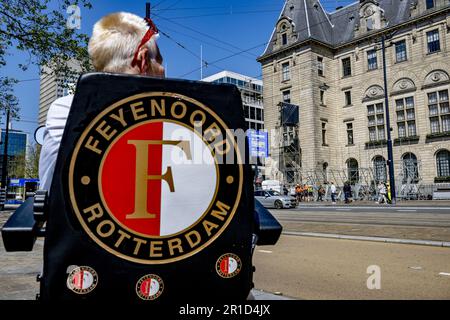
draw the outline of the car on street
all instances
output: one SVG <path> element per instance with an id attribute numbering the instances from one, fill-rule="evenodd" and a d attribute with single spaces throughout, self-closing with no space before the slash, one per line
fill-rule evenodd
<path id="1" fill-rule="evenodd" d="M 279 192 L 274 190 L 256 190 L 254 193 L 255 199 L 259 201 L 264 207 L 269 208 L 275 208 L 279 209 L 288 208 L 296 208 L 296 201 L 295 197 L 283 195 Z"/>

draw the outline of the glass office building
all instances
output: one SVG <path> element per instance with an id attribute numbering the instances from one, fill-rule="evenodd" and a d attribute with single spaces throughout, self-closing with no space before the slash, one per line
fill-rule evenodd
<path id="1" fill-rule="evenodd" d="M 246 123 L 246 129 L 253 129 L 260 130 L 264 129 L 264 120 L 263 97 L 262 98 L 263 90 L 262 80 L 260 80 L 229 71 L 222 71 L 222 72 L 215 74 L 201 80 L 203 81 L 217 83 L 226 83 L 236 85 L 241 93 Z"/>
<path id="2" fill-rule="evenodd" d="M 263 85 L 261 80 L 260 80 L 229 71 L 223 71 L 203 79 L 201 81 L 216 83 L 226 83 L 236 85 L 241 93 L 246 126 L 245 130 L 252 129 L 260 131 L 264 130 L 264 119 L 263 96 Z M 257 176 L 254 183 L 260 184 L 265 178 L 265 165 L 264 167 L 265 157 L 258 158 L 258 167 Z"/>
<path id="3" fill-rule="evenodd" d="M 9 130 L 8 141 L 8 170 L 10 173 L 9 177 L 11 178 L 11 172 L 14 172 L 16 170 L 10 170 L 18 166 L 25 165 L 26 152 L 27 140 L 27 134 L 23 132 L 15 130 Z M 0 150 L 0 180 L 2 173 L 3 157 L 4 153 L 5 131 L 3 130 L 1 131 Z M 22 177 L 13 177 L 16 178 L 24 178 Z"/>

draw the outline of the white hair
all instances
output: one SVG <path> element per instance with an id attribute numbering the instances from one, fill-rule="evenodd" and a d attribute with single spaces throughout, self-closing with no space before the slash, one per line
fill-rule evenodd
<path id="1" fill-rule="evenodd" d="M 130 13 L 120 12 L 108 15 L 99 20 L 94 26 L 93 33 L 88 46 L 88 52 L 94 67 L 97 71 L 114 72 L 124 72 L 131 67 L 131 63 L 135 53 L 142 39 L 149 28 L 145 20 L 138 16 Z M 146 45 L 150 51 L 150 56 L 155 56 L 158 49 L 155 40 L 155 35 Z"/>

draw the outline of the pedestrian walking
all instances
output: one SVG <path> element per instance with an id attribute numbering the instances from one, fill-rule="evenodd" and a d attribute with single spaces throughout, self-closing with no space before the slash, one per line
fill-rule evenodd
<path id="1" fill-rule="evenodd" d="M 303 201 L 307 202 L 308 200 L 309 202 L 308 195 L 308 187 L 307 185 L 303 185 L 302 190 L 303 197 Z"/>
<path id="2" fill-rule="evenodd" d="M 349 182 L 345 182 L 343 190 L 344 191 L 345 203 L 349 203 L 351 201 L 349 200 L 351 197 L 351 186 Z"/>
<path id="3" fill-rule="evenodd" d="M 336 189 L 337 191 L 335 184 L 334 186 L 334 182 L 331 182 L 330 190 L 331 194 L 331 198 L 333 206 L 335 203 L 336 205 Z"/>
<path id="4" fill-rule="evenodd" d="M 317 201 L 323 201 L 323 197 L 325 194 L 325 190 L 321 184 L 318 189 L 318 197 Z"/>
<path id="5" fill-rule="evenodd" d="M 295 188 L 295 192 L 297 201 L 297 203 L 301 202 L 302 190 L 300 185 L 298 183 Z"/>
<path id="6" fill-rule="evenodd" d="M 388 183 L 386 183 L 387 195 L 387 200 L 389 204 L 392 204 L 392 198 L 390 184 Z"/>
<path id="7" fill-rule="evenodd" d="M 313 187 L 314 186 L 310 185 L 307 187 L 308 197 L 308 201 L 313 201 L 314 199 L 313 194 L 314 196 L 314 192 Z"/>
<path id="8" fill-rule="evenodd" d="M 379 197 L 378 200 L 378 204 L 385 203 L 387 203 L 387 197 L 386 199 L 387 190 L 385 184 L 382 182 L 380 182 L 378 186 Z"/>

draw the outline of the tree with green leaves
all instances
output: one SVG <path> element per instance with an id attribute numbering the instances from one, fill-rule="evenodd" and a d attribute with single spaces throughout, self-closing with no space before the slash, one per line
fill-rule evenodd
<path id="1" fill-rule="evenodd" d="M 12 179 L 18 178 L 22 178 L 25 176 L 26 158 L 25 152 L 22 153 L 14 156 L 10 156 L 8 162 L 8 178 Z"/>
<path id="2" fill-rule="evenodd" d="M 90 9 L 92 6 L 89 0 L 1 0 L 0 5 L 0 68 L 6 64 L 6 57 L 12 47 L 28 53 L 29 58 L 18 66 L 24 71 L 32 64 L 46 66 L 56 74 L 69 77 L 76 72 L 70 66 L 68 61 L 75 60 L 79 62 L 83 72 L 90 71 L 90 66 L 87 50 L 88 36 L 78 32 L 76 27 L 71 27 L 69 19 L 80 19 L 76 11 L 69 11 L 76 6 Z M 5 89 L 11 88 L 15 80 L 7 77 L 0 77 L 0 95 L 0 109 L 11 104 L 11 98 Z M 12 94 L 10 89 L 9 94 Z"/>
<path id="3" fill-rule="evenodd" d="M 29 145 L 27 158 L 25 162 L 25 178 L 38 178 L 39 176 L 39 161 L 41 149 L 41 146 L 37 144 Z"/>
<path id="4" fill-rule="evenodd" d="M 13 118 L 18 118 L 18 110 L 19 112 L 18 103 L 18 98 L 14 95 L 13 86 L 16 82 L 16 80 L 10 78 L 0 77 L 0 112 L 9 110 L 11 114 L 9 115 Z"/>

